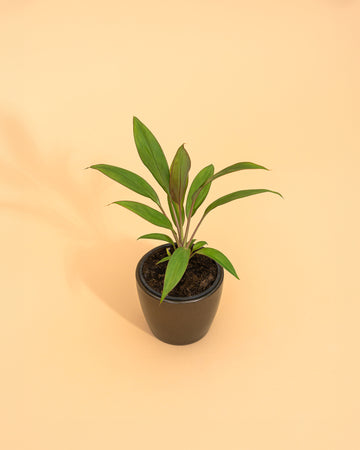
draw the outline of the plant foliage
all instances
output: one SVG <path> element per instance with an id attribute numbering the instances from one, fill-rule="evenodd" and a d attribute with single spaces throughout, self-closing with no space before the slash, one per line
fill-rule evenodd
<path id="1" fill-rule="evenodd" d="M 258 194 L 267 192 L 282 196 L 279 192 L 266 189 L 252 189 L 233 192 L 219 198 L 208 205 L 199 221 L 190 234 L 190 227 L 193 217 L 206 198 L 214 180 L 228 174 L 238 171 L 252 169 L 258 169 L 269 170 L 263 166 L 250 162 L 238 162 L 215 173 L 215 167 L 211 164 L 203 168 L 194 178 L 187 193 L 191 163 L 190 158 L 183 144 L 178 149 L 169 168 L 165 155 L 159 143 L 153 134 L 138 118 L 133 117 L 133 130 L 136 147 L 141 160 L 161 187 L 166 192 L 169 212 L 165 211 L 156 192 L 148 182 L 138 175 L 126 169 L 106 164 L 97 164 L 89 167 L 95 169 L 133 191 L 150 199 L 156 204 L 158 210 L 142 203 L 131 201 L 116 201 L 115 203 L 137 214 L 149 222 L 160 227 L 170 230 L 173 237 L 160 233 L 152 233 L 141 236 L 137 239 L 152 239 L 164 241 L 172 245 L 172 251 L 167 249 L 168 255 L 157 263 L 167 263 L 160 304 L 180 281 L 188 265 L 190 258 L 197 253 L 211 258 L 238 279 L 238 276 L 232 264 L 226 256 L 218 250 L 207 247 L 207 241 L 196 241 L 195 236 L 202 221 L 212 210 L 234 200 Z"/>

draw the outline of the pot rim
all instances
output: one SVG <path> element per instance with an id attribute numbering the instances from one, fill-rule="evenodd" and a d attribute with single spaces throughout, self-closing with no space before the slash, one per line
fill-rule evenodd
<path id="1" fill-rule="evenodd" d="M 215 261 L 214 261 L 217 267 L 217 274 L 215 279 L 213 283 L 204 291 L 199 294 L 193 296 L 185 297 L 178 297 L 167 295 L 163 301 L 163 302 L 180 304 L 196 302 L 202 300 L 215 292 L 219 288 L 223 281 L 224 275 L 224 268 Z M 171 247 L 171 244 L 164 244 L 153 248 L 144 255 L 143 256 L 138 263 L 136 269 L 136 277 L 138 281 L 142 285 L 149 295 L 160 301 L 162 295 L 148 285 L 143 275 L 142 271 L 144 263 L 148 256 L 156 250 L 162 248 Z"/>

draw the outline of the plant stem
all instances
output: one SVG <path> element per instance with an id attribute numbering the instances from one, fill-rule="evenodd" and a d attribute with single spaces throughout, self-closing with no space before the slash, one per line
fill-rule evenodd
<path id="1" fill-rule="evenodd" d="M 181 246 L 182 246 L 181 239 L 181 230 L 177 217 L 175 209 L 173 204 L 170 198 L 170 204 L 173 212 L 174 218 L 175 223 L 177 228 L 179 239 L 178 245 Z"/>
<path id="2" fill-rule="evenodd" d="M 195 202 L 196 199 L 192 201 L 191 207 L 189 213 L 189 215 L 187 219 L 187 223 L 186 228 L 184 241 L 186 245 L 187 249 L 190 244 L 191 240 L 188 243 L 187 239 L 190 227 L 191 218 L 193 209 Z"/>
<path id="3" fill-rule="evenodd" d="M 178 237 L 175 232 L 173 228 L 172 227 L 171 231 L 178 246 L 180 245 L 180 242 Z M 166 213 L 160 203 L 159 201 L 159 207 L 161 211 L 168 220 L 170 221 L 171 220 L 167 217 Z"/>
<path id="4" fill-rule="evenodd" d="M 182 246 L 184 246 L 183 231 L 182 219 L 181 208 L 180 204 L 178 204 L 178 208 L 180 224 L 180 237 Z"/>
<path id="5" fill-rule="evenodd" d="M 189 240 L 190 243 L 194 237 L 194 236 L 203 220 L 205 217 L 205 215 L 203 215 L 203 216 L 197 225 Z"/>
<path id="6" fill-rule="evenodd" d="M 186 229 L 184 242 L 185 242 L 187 248 L 189 247 L 192 239 L 191 238 L 188 242 L 187 239 L 190 227 L 191 217 L 192 219 L 192 214 L 195 204 L 196 201 L 200 193 L 200 192 L 205 185 L 204 186 L 200 186 L 195 192 L 192 197 L 193 200 L 192 201 L 189 213 L 189 216 L 188 216 Z"/>

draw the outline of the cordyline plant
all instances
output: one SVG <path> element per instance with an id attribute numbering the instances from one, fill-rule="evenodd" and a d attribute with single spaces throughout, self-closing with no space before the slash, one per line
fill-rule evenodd
<path id="1" fill-rule="evenodd" d="M 135 192 L 153 200 L 158 207 L 159 211 L 144 204 L 132 201 L 119 201 L 113 202 L 128 209 L 153 224 L 171 231 L 173 238 L 165 234 L 159 233 L 152 233 L 141 236 L 137 239 L 153 239 L 167 242 L 172 245 L 172 251 L 167 247 L 167 256 L 156 263 L 168 262 L 166 269 L 160 304 L 167 295 L 179 282 L 184 274 L 190 260 L 196 253 L 212 258 L 234 276 L 239 278 L 231 262 L 222 252 L 213 248 L 205 247 L 208 243 L 204 241 L 196 241 L 195 236 L 200 225 L 208 214 L 214 209 L 231 201 L 242 198 L 266 192 L 270 192 L 281 196 L 280 193 L 266 189 L 254 189 L 237 191 L 223 196 L 209 204 L 190 235 L 190 225 L 193 217 L 208 195 L 212 182 L 220 177 L 233 172 L 248 169 L 260 169 L 269 170 L 262 166 L 248 161 L 236 163 L 215 173 L 212 163 L 204 168 L 195 176 L 186 197 L 186 192 L 189 180 L 188 176 L 191 164 L 189 155 L 182 144 L 178 149 L 169 169 L 165 155 L 153 133 L 135 116 L 133 122 L 134 139 L 138 153 L 142 161 L 165 192 L 172 221 L 161 204 L 158 195 L 146 180 L 131 171 L 115 166 L 104 164 L 99 164 L 90 166 Z"/>

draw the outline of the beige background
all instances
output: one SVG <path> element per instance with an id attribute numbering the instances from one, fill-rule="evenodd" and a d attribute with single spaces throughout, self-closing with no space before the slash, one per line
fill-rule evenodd
<path id="1" fill-rule="evenodd" d="M 123 449 L 354 450 L 360 449 L 359 422 L 359 237 L 360 2 L 355 0 L 192 1 L 48 0 L 0 0 L 0 176 L 1 276 L 1 448 L 5 450 Z M 140 197 L 95 172 L 82 170 L 93 162 L 121 165 L 153 180 L 137 156 L 132 136 L 132 115 L 144 121 L 157 136 L 170 161 L 181 142 L 185 142 L 192 159 L 192 175 L 211 162 L 218 170 L 237 161 L 253 161 L 270 167 L 272 172 L 254 171 L 232 174 L 215 182 L 208 201 L 237 189 L 265 187 L 283 192 L 285 201 L 269 194 L 241 200 L 211 213 L 197 235 L 228 255 L 240 275 L 240 282 L 227 274 L 221 305 L 209 334 L 196 344 L 179 348 L 162 343 L 151 336 L 139 307 L 133 275 L 138 259 L 156 243 L 135 241 L 138 236 L 158 229 L 119 207 L 103 205 L 122 198 L 142 201 Z"/>

